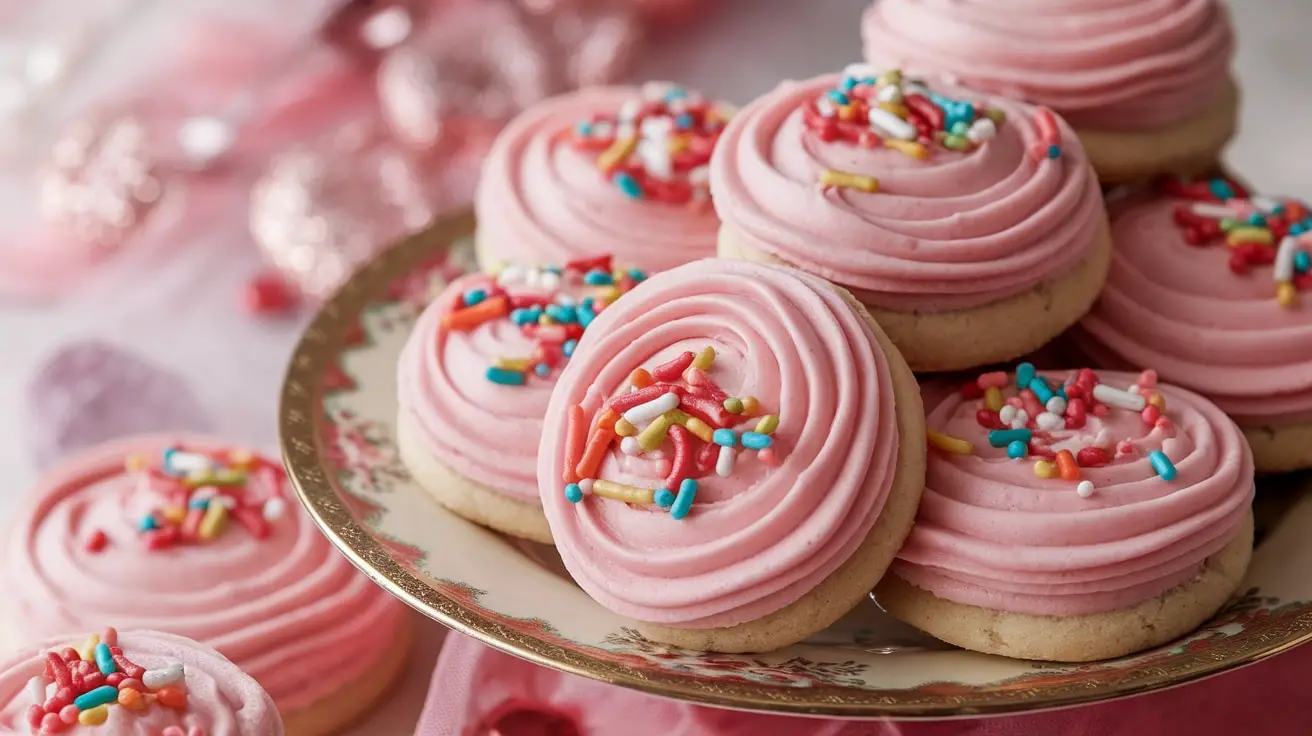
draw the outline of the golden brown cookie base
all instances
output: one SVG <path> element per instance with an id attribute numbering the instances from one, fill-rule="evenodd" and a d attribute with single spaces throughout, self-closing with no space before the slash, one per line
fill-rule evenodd
<path id="1" fill-rule="evenodd" d="M 1271 473 L 1288 472 L 1312 468 L 1312 422 L 1272 426 L 1240 425 L 1252 449 L 1256 468 L 1259 473 Z"/>

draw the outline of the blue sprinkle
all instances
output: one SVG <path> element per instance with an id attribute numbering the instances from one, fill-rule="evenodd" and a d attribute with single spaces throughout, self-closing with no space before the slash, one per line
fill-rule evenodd
<path id="1" fill-rule="evenodd" d="M 1278 204 L 1271 209 L 1272 214 L 1280 215 L 1285 213 L 1287 211 L 1285 206 L 1282 204 Z"/>
<path id="2" fill-rule="evenodd" d="M 629 271 L 629 276 L 636 284 L 646 280 L 647 276 L 642 270 L 635 268 Z"/>
<path id="3" fill-rule="evenodd" d="M 196 509 L 207 509 L 209 504 L 208 499 L 193 499 L 188 504 L 189 508 Z"/>
<path id="4" fill-rule="evenodd" d="M 1044 378 L 1037 376 L 1029 382 L 1028 387 L 1044 406 L 1055 395 L 1048 383 Z"/>
<path id="5" fill-rule="evenodd" d="M 563 275 L 563 268 L 558 265 L 547 265 L 542 268 L 543 271 L 554 274 L 558 276 Z"/>
<path id="6" fill-rule="evenodd" d="M 1061 145 L 1053 144 L 1048 147 L 1047 156 L 1048 158 L 1054 160 L 1060 158 L 1062 150 L 1060 146 Z"/>
<path id="7" fill-rule="evenodd" d="M 613 180 L 620 190 L 626 195 L 633 199 L 641 199 L 644 193 L 641 187 L 638 183 L 631 175 L 626 172 L 619 172 L 614 175 Z"/>
<path id="8" fill-rule="evenodd" d="M 737 443 L 737 438 L 734 432 L 729 429 L 718 429 L 713 432 L 713 442 L 718 445 L 726 447 L 734 447 Z"/>
<path id="9" fill-rule="evenodd" d="M 548 377 L 550 374 L 550 367 L 544 363 L 539 363 L 534 366 L 534 373 L 538 376 L 544 378 Z"/>
<path id="10" fill-rule="evenodd" d="M 1163 480 L 1170 481 L 1175 479 L 1177 475 L 1176 468 L 1170 459 L 1160 449 L 1149 453 L 1149 459 L 1154 470 Z"/>
<path id="11" fill-rule="evenodd" d="M 584 121 L 576 124 L 576 131 L 579 136 L 591 136 L 593 129 L 592 123 Z"/>
<path id="12" fill-rule="evenodd" d="M 511 316 L 512 321 L 518 326 L 529 324 L 536 324 L 542 314 L 541 308 L 536 306 L 529 308 L 518 308 L 512 311 Z"/>
<path id="13" fill-rule="evenodd" d="M 575 339 L 569 339 L 564 342 L 562 346 L 562 352 L 565 358 L 571 357 L 579 342 Z"/>
<path id="14" fill-rule="evenodd" d="M 1264 227 L 1266 224 L 1266 218 L 1260 213 L 1253 213 L 1248 219 L 1248 224 L 1258 227 Z"/>
<path id="15" fill-rule="evenodd" d="M 1224 179 L 1214 179 L 1209 182 L 1209 189 L 1214 195 L 1221 199 L 1230 199 L 1235 197 L 1235 193 L 1228 183 L 1223 180 Z"/>
<path id="16" fill-rule="evenodd" d="M 483 302 L 486 298 L 486 291 L 482 289 L 473 289 L 466 292 L 463 297 L 465 306 L 473 306 Z"/>
<path id="17" fill-rule="evenodd" d="M 594 310 L 595 301 L 593 297 L 585 297 L 580 304 L 590 310 Z"/>
<path id="18" fill-rule="evenodd" d="M 1023 388 L 1028 386 L 1031 381 L 1035 378 L 1036 374 L 1035 366 L 1031 363 L 1027 362 L 1023 362 L 1018 365 L 1016 369 L 1016 380 L 1017 386 Z"/>
<path id="19" fill-rule="evenodd" d="M 486 378 L 490 381 L 502 385 L 508 385 L 520 386 L 525 384 L 526 380 L 525 374 L 521 372 L 502 369 L 494 367 L 489 367 L 486 372 Z"/>
<path id="20" fill-rule="evenodd" d="M 829 90 L 826 94 L 830 100 L 839 105 L 848 105 L 850 102 L 850 98 L 840 90 Z"/>
<path id="21" fill-rule="evenodd" d="M 842 92 L 850 92 L 858 85 L 858 80 L 851 76 L 844 76 L 839 84 Z"/>
<path id="22" fill-rule="evenodd" d="M 115 686 L 105 685 L 90 691 L 76 698 L 73 703 L 79 710 L 84 711 L 103 705 L 116 702 L 118 697 L 118 691 Z"/>
<path id="23" fill-rule="evenodd" d="M 576 483 L 571 483 L 565 486 L 565 497 L 567 501 L 577 504 L 582 500 L 584 495 L 580 486 Z"/>
<path id="24" fill-rule="evenodd" d="M 586 284 L 594 286 L 601 286 L 612 285 L 614 281 L 612 274 L 606 271 L 599 269 L 593 269 L 585 274 L 584 279 Z"/>
<path id="25" fill-rule="evenodd" d="M 154 530 L 158 528 L 158 523 L 153 515 L 147 515 L 142 518 L 138 529 L 142 532 Z"/>
<path id="26" fill-rule="evenodd" d="M 680 129 L 683 130 L 691 129 L 694 125 L 695 121 L 691 115 L 687 113 L 682 113 L 676 116 L 675 121 L 676 126 Z"/>
<path id="27" fill-rule="evenodd" d="M 996 430 L 991 430 L 988 435 L 988 439 L 991 446 L 997 448 L 1008 447 L 1012 442 L 1019 441 L 1028 444 L 1032 437 L 1032 430 L 1025 428 L 1018 429 Z"/>
<path id="28" fill-rule="evenodd" d="M 686 99 L 689 97 L 689 93 L 685 88 L 676 86 L 667 91 L 664 97 L 665 102 L 671 102 L 682 99 Z"/>
<path id="29" fill-rule="evenodd" d="M 596 317 L 595 313 L 589 308 L 582 306 L 578 306 L 575 310 L 576 319 L 582 327 L 587 328 Z"/>
<path id="30" fill-rule="evenodd" d="M 545 314 L 560 323 L 573 323 L 575 320 L 575 311 L 569 308 L 556 304 L 546 306 Z"/>
<path id="31" fill-rule="evenodd" d="M 1305 231 L 1305 226 L 1301 223 L 1295 223 L 1289 227 L 1288 232 L 1291 235 L 1295 235 L 1295 236 L 1303 234 Z"/>
<path id="32" fill-rule="evenodd" d="M 95 648 L 94 653 L 94 659 L 101 673 L 107 675 L 114 673 L 117 669 L 108 644 L 104 642 L 99 642 Z"/>
<path id="33" fill-rule="evenodd" d="M 1306 273 L 1312 269 L 1312 254 L 1305 250 L 1298 250 L 1294 256 L 1294 262 L 1295 270 L 1300 273 Z"/>
<path id="34" fill-rule="evenodd" d="M 654 501 L 660 508 L 668 508 L 673 505 L 676 499 L 675 494 L 665 488 L 658 488 L 654 494 Z"/>
<path id="35" fill-rule="evenodd" d="M 1026 457 L 1028 453 L 1028 445 L 1020 440 L 1011 441 L 1007 446 L 1007 451 L 1008 457 L 1015 459 L 1021 459 Z"/>
<path id="36" fill-rule="evenodd" d="M 681 520 L 686 517 L 691 507 L 698 489 L 697 481 L 688 477 L 681 482 L 678 494 L 670 508 L 671 517 L 677 520 Z"/>
<path id="37" fill-rule="evenodd" d="M 749 449 L 758 450 L 762 450 L 771 446 L 772 442 L 772 438 L 768 435 L 755 432 L 744 432 L 741 438 L 742 445 Z"/>

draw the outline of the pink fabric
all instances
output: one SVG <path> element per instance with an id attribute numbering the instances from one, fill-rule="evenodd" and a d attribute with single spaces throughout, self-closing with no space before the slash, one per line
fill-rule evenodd
<path id="1" fill-rule="evenodd" d="M 1253 733 L 1274 736 L 1312 733 L 1312 709 L 1299 704 L 1305 694 L 1305 674 L 1312 663 L 1312 648 L 1304 647 L 1266 662 L 1190 685 L 1130 699 L 1022 716 L 926 722 L 849 721 L 755 714 L 704 707 L 656 697 L 540 667 L 493 649 L 463 635 L 453 634 L 447 638 L 415 736 L 600 736 L 604 734 L 706 736 L 802 736 L 1080 736 L 1184 734 L 1203 736 Z"/>

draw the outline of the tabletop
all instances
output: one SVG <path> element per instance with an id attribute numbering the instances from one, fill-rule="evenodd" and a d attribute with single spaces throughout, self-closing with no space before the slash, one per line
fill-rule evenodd
<path id="1" fill-rule="evenodd" d="M 0 464 L 9 479 L 0 490 L 0 521 L 4 521 L 38 475 L 30 450 L 27 386 L 46 358 L 61 345 L 94 337 L 125 346 L 165 368 L 187 375 L 223 436 L 273 450 L 276 446 L 277 397 L 287 356 L 306 317 L 277 321 L 258 321 L 236 307 L 236 295 L 259 262 L 243 222 L 217 221 L 150 261 L 149 269 L 129 260 L 70 298 L 43 307 L 0 306 Z M 725 100 L 745 102 L 784 78 L 799 78 L 832 70 L 858 58 L 861 46 L 854 27 L 865 0 L 712 0 L 705 20 L 645 48 L 632 77 L 678 80 Z M 1302 23 L 1312 21 L 1312 6 L 1304 0 L 1266 0 L 1260 3 L 1235 3 L 1232 10 L 1238 30 L 1237 74 L 1244 92 L 1241 134 L 1227 154 L 1228 161 L 1260 190 L 1312 197 L 1312 170 L 1301 157 L 1312 153 L 1312 141 L 1301 138 L 1312 110 L 1300 71 L 1312 68 L 1312 47 L 1306 43 Z M 404 685 L 371 721 L 351 733 L 374 736 L 412 733 L 444 629 L 427 620 Z"/>

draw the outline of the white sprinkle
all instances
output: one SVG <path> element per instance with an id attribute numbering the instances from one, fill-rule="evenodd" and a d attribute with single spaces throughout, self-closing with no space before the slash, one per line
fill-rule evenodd
<path id="1" fill-rule="evenodd" d="M 167 453 L 165 460 L 166 470 L 173 473 L 188 473 L 194 471 L 209 471 L 212 466 L 210 459 L 199 453 L 173 451 Z"/>
<path id="2" fill-rule="evenodd" d="M 393 6 L 375 13 L 365 21 L 360 30 L 361 37 L 369 47 L 378 50 L 388 49 L 399 44 L 409 36 L 414 26 L 410 15 L 402 6 Z"/>
<path id="3" fill-rule="evenodd" d="M 642 107 L 641 102 L 631 99 L 623 103 L 619 109 L 617 115 L 618 120 L 622 122 L 630 122 L 636 119 Z"/>
<path id="4" fill-rule="evenodd" d="M 1293 236 L 1286 236 L 1281 241 L 1278 247 L 1273 272 L 1274 281 L 1278 283 L 1293 280 L 1295 269 L 1294 261 L 1295 253 L 1298 246 L 1298 240 Z"/>
<path id="5" fill-rule="evenodd" d="M 644 424 L 669 411 L 678 407 L 680 403 L 678 395 L 674 393 L 666 393 L 657 398 L 634 407 L 625 412 L 622 416 L 629 422 L 635 425 Z"/>
<path id="6" fill-rule="evenodd" d="M 1022 409 L 1017 409 L 1014 417 L 1010 425 L 1012 428 L 1017 429 L 1025 428 L 1028 424 L 1030 419 L 1026 411 Z"/>
<path id="7" fill-rule="evenodd" d="M 832 118 L 836 116 L 836 109 L 833 103 L 826 97 L 821 97 L 816 102 L 817 112 L 823 117 L 828 118 Z"/>
<path id="8" fill-rule="evenodd" d="M 641 449 L 636 437 L 632 436 L 622 438 L 621 443 L 621 449 L 624 454 L 631 456 L 636 456 L 641 453 Z"/>
<path id="9" fill-rule="evenodd" d="M 1085 480 L 1079 483 L 1076 490 L 1079 496 L 1083 498 L 1089 498 L 1094 494 L 1095 490 L 1094 484 L 1091 481 Z"/>
<path id="10" fill-rule="evenodd" d="M 878 78 L 880 74 L 880 70 L 868 63 L 862 62 L 855 62 L 847 65 L 842 71 L 843 76 L 851 77 L 858 80 Z"/>
<path id="11" fill-rule="evenodd" d="M 151 690 L 155 690 L 177 682 L 183 679 L 184 673 L 183 664 L 175 662 L 162 669 L 148 670 L 142 675 L 142 683 Z"/>
<path id="12" fill-rule="evenodd" d="M 679 88 L 672 82 L 664 81 L 648 81 L 643 84 L 641 88 L 641 94 L 643 98 L 649 101 L 662 101 L 668 93 Z"/>
<path id="13" fill-rule="evenodd" d="M 36 704 L 43 705 L 45 701 L 46 683 L 44 677 L 39 675 L 31 677 L 26 686 L 26 691 L 29 697 Z"/>
<path id="14" fill-rule="evenodd" d="M 640 130 L 643 137 L 667 142 L 674 129 L 674 120 L 667 116 L 645 118 L 640 125 Z"/>
<path id="15" fill-rule="evenodd" d="M 526 275 L 524 267 L 517 264 L 512 264 L 504 267 L 497 276 L 497 283 L 503 286 L 516 285 L 524 282 Z"/>
<path id="16" fill-rule="evenodd" d="M 1191 210 L 1194 214 L 1204 217 L 1216 219 L 1232 218 L 1236 216 L 1236 212 L 1231 207 L 1222 204 L 1208 203 L 1196 203 L 1191 206 Z"/>
<path id="17" fill-rule="evenodd" d="M 1129 393 L 1134 394 L 1139 394 L 1141 390 L 1139 384 L 1132 384 L 1127 386 L 1125 390 Z"/>
<path id="18" fill-rule="evenodd" d="M 1099 430 L 1095 438 L 1094 446 L 1101 448 L 1111 448 L 1115 444 L 1110 429 L 1104 428 Z"/>
<path id="19" fill-rule="evenodd" d="M 894 85 L 884 85 L 879 88 L 876 93 L 876 99 L 881 102 L 887 102 L 895 103 L 903 101 L 903 94 L 900 86 Z"/>
<path id="20" fill-rule="evenodd" d="M 549 291 L 555 291 L 559 289 L 561 285 L 561 276 L 553 271 L 544 271 L 539 274 L 537 281 L 538 286 L 543 289 Z"/>
<path id="21" fill-rule="evenodd" d="M 917 135 L 917 130 L 914 125 L 883 109 L 873 107 L 868 110 L 869 124 L 872 129 L 893 138 L 901 140 L 914 140 Z"/>
<path id="22" fill-rule="evenodd" d="M 1036 417 L 1035 422 L 1039 429 L 1047 431 L 1051 431 L 1064 428 L 1065 424 L 1065 419 L 1060 415 L 1049 412 L 1043 412 Z"/>
<path id="23" fill-rule="evenodd" d="M 559 294 L 556 299 L 556 303 L 562 306 L 570 307 L 574 307 L 577 303 L 576 299 L 566 294 Z"/>
<path id="24" fill-rule="evenodd" d="M 992 119 L 987 117 L 981 117 L 972 123 L 967 132 L 966 136 L 971 142 L 980 143 L 993 139 L 997 133 L 996 125 Z"/>
<path id="25" fill-rule="evenodd" d="M 1094 386 L 1092 394 L 1096 400 L 1115 407 L 1135 411 L 1141 411 L 1147 403 L 1143 396 L 1119 389 L 1107 384 L 1100 383 Z"/>
<path id="26" fill-rule="evenodd" d="M 185 120 L 178 132 L 178 144 L 186 155 L 196 164 L 206 164 L 228 151 L 235 141 L 235 133 L 230 125 L 215 117 L 209 116 L 198 116 Z"/>
<path id="27" fill-rule="evenodd" d="M 709 183 L 709 166 L 704 165 L 693 168 L 688 172 L 687 177 L 689 184 L 696 186 L 704 185 Z"/>
<path id="28" fill-rule="evenodd" d="M 218 493 L 218 488 L 211 486 L 203 486 L 194 490 L 191 496 L 191 500 L 199 501 L 203 500 L 207 501 L 214 498 Z"/>
<path id="29" fill-rule="evenodd" d="M 210 503 L 213 505 L 222 506 L 229 510 L 236 508 L 237 502 L 235 498 L 225 495 L 218 495 L 211 499 Z"/>
<path id="30" fill-rule="evenodd" d="M 644 140 L 637 146 L 637 154 L 647 172 L 658 179 L 669 181 L 673 176 L 673 162 L 667 146 L 663 141 L 651 140 Z"/>
<path id="31" fill-rule="evenodd" d="M 730 476 L 733 470 L 735 457 L 735 453 L 733 448 L 721 445 L 716 464 L 716 472 L 719 476 L 724 477 Z"/>
<path id="32" fill-rule="evenodd" d="M 592 125 L 592 133 L 593 137 L 602 138 L 609 138 L 613 136 L 615 129 L 614 124 L 608 121 L 598 121 Z"/>
<path id="33" fill-rule="evenodd" d="M 999 411 L 999 417 L 1004 424 L 1010 424 L 1015 419 L 1018 409 L 1014 406 L 1010 404 L 1004 404 Z"/>
<path id="34" fill-rule="evenodd" d="M 286 505 L 284 499 L 277 497 L 266 499 L 263 506 L 262 513 L 264 519 L 269 522 L 275 522 L 282 518 L 284 514 Z"/>
<path id="35" fill-rule="evenodd" d="M 594 479 L 590 478 L 586 478 L 577 482 L 582 492 L 586 495 L 592 494 L 593 490 Z"/>
<path id="36" fill-rule="evenodd" d="M 1265 214 L 1269 214 L 1281 206 L 1281 203 L 1276 199 L 1264 196 L 1253 196 L 1250 200 L 1252 204 L 1261 210 Z"/>
<path id="37" fill-rule="evenodd" d="M 1067 407 L 1067 403 L 1066 399 L 1060 396 L 1055 396 L 1047 402 L 1045 407 L 1048 412 L 1059 415 L 1064 414 Z"/>

